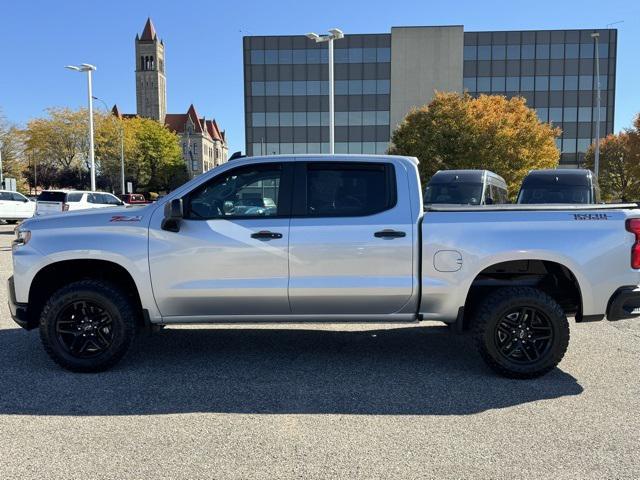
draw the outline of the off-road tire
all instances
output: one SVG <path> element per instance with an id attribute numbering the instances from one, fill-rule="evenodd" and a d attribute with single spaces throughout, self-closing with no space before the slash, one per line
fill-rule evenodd
<path id="1" fill-rule="evenodd" d="M 131 346 L 136 334 L 138 322 L 137 314 L 132 301 L 123 291 L 111 283 L 99 280 L 81 280 L 69 284 L 53 293 L 43 308 L 40 318 L 39 327 L 40 335 L 45 351 L 57 364 L 66 369 L 76 372 L 99 372 L 109 369 L 122 359 Z M 69 338 L 68 334 L 63 337 L 58 333 L 58 326 L 65 312 L 83 302 L 87 302 L 91 305 L 96 305 L 110 316 L 108 331 L 111 335 L 111 342 L 104 342 L 109 346 L 87 358 L 71 353 L 63 338 Z M 63 320 L 62 324 L 70 323 Z M 64 329 L 69 329 L 68 324 Z"/>
<path id="2" fill-rule="evenodd" d="M 547 294 L 535 288 L 527 287 L 508 287 L 496 290 L 487 296 L 485 300 L 479 306 L 474 322 L 473 332 L 476 344 L 480 354 L 489 367 L 501 375 L 511 378 L 523 379 L 539 377 L 547 373 L 558 365 L 567 350 L 570 336 L 569 327 L 566 315 L 558 303 Z M 548 324 L 551 337 L 544 352 L 534 361 L 524 360 L 514 361 L 504 355 L 499 347 L 498 332 L 499 327 L 501 336 L 504 328 L 504 321 L 513 315 L 513 311 L 522 308 L 535 309 Z M 522 342 L 522 338 L 516 338 L 520 332 L 517 325 L 513 327 L 517 334 L 513 335 L 515 342 Z M 522 350 L 522 355 L 531 352 L 531 348 L 535 348 L 530 341 L 527 351 Z M 505 339 L 503 346 L 509 341 Z M 524 347 L 520 343 L 518 348 Z M 524 339 L 527 340 L 525 331 Z"/>

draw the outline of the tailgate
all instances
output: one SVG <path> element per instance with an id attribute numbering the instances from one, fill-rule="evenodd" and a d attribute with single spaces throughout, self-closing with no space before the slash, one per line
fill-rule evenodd
<path id="1" fill-rule="evenodd" d="M 63 203 L 54 201 L 42 201 L 38 200 L 36 203 L 36 215 L 42 215 L 60 213 L 63 211 Z"/>

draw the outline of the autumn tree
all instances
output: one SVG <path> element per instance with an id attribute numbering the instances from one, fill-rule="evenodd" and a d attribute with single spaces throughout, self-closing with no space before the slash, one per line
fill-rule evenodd
<path id="1" fill-rule="evenodd" d="M 0 150 L 2 161 L 2 171 L 4 178 L 10 177 L 16 179 L 18 190 L 28 193 L 28 185 L 23 173 L 26 168 L 26 158 L 24 154 L 24 138 L 20 131 L 16 126 L 9 123 L 0 110 Z"/>
<path id="2" fill-rule="evenodd" d="M 425 183 L 437 170 L 450 169 L 488 169 L 504 177 L 511 196 L 515 196 L 524 177 L 530 169 L 553 168 L 557 166 L 560 154 L 554 140 L 560 134 L 560 130 L 540 121 L 533 109 L 527 107 L 524 99 L 520 97 L 511 98 L 483 95 L 477 98 L 464 94 L 439 92 L 428 105 L 411 110 L 392 135 L 391 154 L 414 156 L 420 160 L 420 173 Z"/>
<path id="3" fill-rule="evenodd" d="M 606 201 L 640 201 L 640 114 L 635 119 L 633 128 L 629 129 L 618 134 L 612 134 L 603 139 L 600 143 L 599 181 L 602 199 Z M 594 170 L 595 152 L 595 145 L 591 144 L 585 156 L 585 167 Z"/>
<path id="4" fill-rule="evenodd" d="M 120 192 L 121 179 L 121 138 L 124 137 L 125 179 L 133 182 L 137 189 L 149 191 L 162 191 L 174 188 L 188 180 L 186 168 L 181 156 L 178 136 L 154 120 L 142 118 L 119 118 L 108 113 L 94 112 L 96 177 L 99 188 Z M 37 166 L 38 183 L 45 187 L 59 187 L 86 188 L 89 182 L 88 139 L 87 110 L 56 109 L 47 110 L 48 116 L 31 120 L 24 132 L 27 158 L 34 158 L 33 164 Z M 28 176 L 33 180 L 36 173 L 29 167 Z"/>

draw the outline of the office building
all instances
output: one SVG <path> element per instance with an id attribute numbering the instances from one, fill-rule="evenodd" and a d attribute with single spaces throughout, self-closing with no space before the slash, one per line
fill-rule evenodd
<path id="1" fill-rule="evenodd" d="M 429 103 L 435 91 L 467 91 L 470 95 L 493 94 L 510 96 L 521 95 L 536 110 L 541 120 L 551 122 L 564 130 L 557 142 L 563 166 L 578 166 L 595 136 L 596 110 L 596 50 L 592 33 L 599 32 L 598 51 L 601 93 L 601 137 L 613 132 L 617 31 L 613 29 L 597 30 L 565 30 L 466 32 L 462 26 L 437 27 L 392 27 L 391 33 L 346 35 L 335 43 L 335 128 L 336 153 L 384 153 L 388 147 L 392 131 L 412 107 Z M 303 35 L 295 36 L 244 36 L 245 122 L 246 148 L 248 155 L 329 152 L 327 43 L 315 43 Z"/>

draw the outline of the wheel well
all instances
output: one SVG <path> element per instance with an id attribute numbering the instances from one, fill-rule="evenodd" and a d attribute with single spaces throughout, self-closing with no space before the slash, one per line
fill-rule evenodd
<path id="1" fill-rule="evenodd" d="M 85 279 L 93 279 L 109 281 L 124 291 L 131 299 L 134 306 L 139 313 L 138 317 L 143 324 L 144 319 L 140 297 L 134 280 L 125 268 L 113 262 L 101 260 L 82 259 L 62 261 L 48 265 L 38 272 L 32 281 L 29 293 L 29 312 L 30 318 L 37 322 L 45 303 L 55 291 L 72 282 Z"/>
<path id="2" fill-rule="evenodd" d="M 531 286 L 541 290 L 553 298 L 563 309 L 567 315 L 575 315 L 578 322 L 582 320 L 582 298 L 579 284 L 574 274 L 565 266 L 555 262 L 543 260 L 515 260 L 495 264 L 486 268 L 476 276 L 470 288 L 465 304 L 464 327 L 468 328 L 478 305 L 486 296 L 489 292 L 498 288 L 512 286 Z"/>

